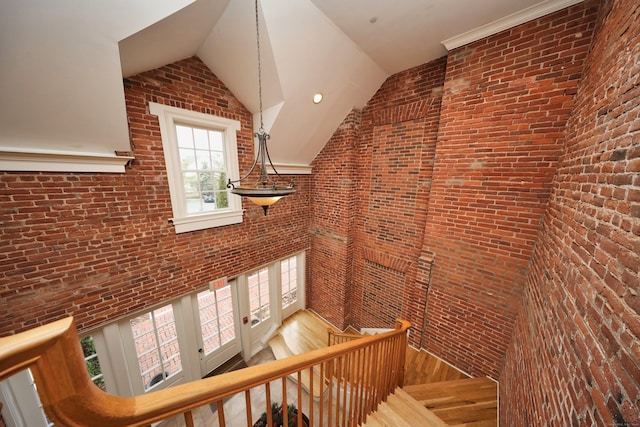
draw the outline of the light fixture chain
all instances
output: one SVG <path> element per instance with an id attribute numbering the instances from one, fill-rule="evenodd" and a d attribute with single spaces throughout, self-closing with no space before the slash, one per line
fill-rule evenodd
<path id="1" fill-rule="evenodd" d="M 256 28 L 257 49 L 258 71 L 259 97 L 260 126 L 259 131 L 260 133 L 264 133 L 263 113 L 262 112 L 263 109 L 262 98 L 261 68 L 260 43 L 259 21 L 258 6 L 258 0 L 255 0 L 255 6 Z"/>
<path id="2" fill-rule="evenodd" d="M 267 141 L 271 136 L 264 131 L 263 112 L 260 43 L 259 18 L 258 0 L 255 1 L 256 38 L 257 53 L 259 100 L 260 127 L 254 136 L 258 138 L 258 148 L 255 160 L 246 175 L 237 180 L 228 179 L 227 188 L 231 189 L 231 193 L 248 198 L 254 203 L 260 205 L 263 209 L 265 216 L 269 206 L 275 203 L 282 197 L 295 193 L 293 178 L 287 187 L 279 187 L 277 183 L 277 179 L 270 180 L 266 165 L 267 159 L 276 177 L 281 176 L 273 165 L 267 149 Z M 242 181 L 250 177 L 250 176 L 258 164 L 260 168 L 260 179 L 256 181 L 252 187 L 241 185 Z"/>

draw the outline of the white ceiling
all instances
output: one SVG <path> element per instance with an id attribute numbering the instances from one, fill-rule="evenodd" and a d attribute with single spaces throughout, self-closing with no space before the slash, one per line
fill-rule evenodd
<path id="1" fill-rule="evenodd" d="M 0 169 L 55 170 L 103 170 L 96 164 L 113 162 L 114 151 L 130 151 L 122 77 L 153 69 L 197 54 L 251 112 L 258 113 L 258 97 L 254 2 L 250 0 L 67 0 L 0 0 Z M 265 129 L 272 135 L 269 144 L 270 155 L 281 171 L 304 171 L 351 109 L 364 106 L 389 75 L 443 56 L 450 49 L 581 1 L 569 0 L 260 0 L 261 54 Z M 312 94 L 322 92 L 325 100 L 317 106 L 311 102 Z M 55 167 L 46 159 L 56 157 Z M 109 165 L 104 171 L 117 170 Z"/>

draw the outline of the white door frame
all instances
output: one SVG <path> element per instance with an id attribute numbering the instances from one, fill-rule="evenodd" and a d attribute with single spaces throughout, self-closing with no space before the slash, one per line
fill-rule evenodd
<path id="1" fill-rule="evenodd" d="M 203 377 L 237 354 L 242 352 L 242 335 L 240 325 L 240 313 L 238 301 L 237 282 L 235 279 L 229 279 L 226 286 L 230 287 L 233 315 L 235 339 L 223 345 L 209 354 L 204 354 L 204 345 L 201 328 L 197 298 L 198 294 L 207 290 L 212 291 L 212 286 L 217 281 L 212 281 L 209 288 L 200 289 L 199 291 L 191 294 L 189 303 L 191 307 L 189 311 L 193 317 L 193 323 L 195 326 L 190 332 L 193 336 L 192 342 L 196 343 L 195 354 L 197 358 L 197 362 L 192 366 L 199 366 L 199 377 Z"/>
<path id="2" fill-rule="evenodd" d="M 1 399 L 4 404 L 2 410 L 3 417 L 8 427 L 47 427 L 47 421 L 34 385 L 32 383 L 29 371 L 25 369 L 0 382 L 0 395 Z M 37 408 L 40 410 L 33 410 Z"/>

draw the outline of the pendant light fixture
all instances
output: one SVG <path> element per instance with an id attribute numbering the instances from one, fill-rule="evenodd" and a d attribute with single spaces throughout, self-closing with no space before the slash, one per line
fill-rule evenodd
<path id="1" fill-rule="evenodd" d="M 263 117 L 261 71 L 260 48 L 259 15 L 258 14 L 258 0 L 255 0 L 256 35 L 257 43 L 258 84 L 259 88 L 259 105 L 260 127 L 254 136 L 258 138 L 258 150 L 253 164 L 247 174 L 238 180 L 232 181 L 230 178 L 226 187 L 231 189 L 231 193 L 247 198 L 252 202 L 262 207 L 266 216 L 268 207 L 274 204 L 281 198 L 295 192 L 293 179 L 285 186 L 278 186 L 277 180 L 280 176 L 271 161 L 267 148 L 267 142 L 270 138 L 269 134 L 265 132 L 264 128 Z M 259 165 L 260 171 L 259 179 L 251 185 L 242 185 L 242 181 L 248 178 Z M 268 175 L 266 165 L 267 160 L 275 175 L 272 180 Z"/>

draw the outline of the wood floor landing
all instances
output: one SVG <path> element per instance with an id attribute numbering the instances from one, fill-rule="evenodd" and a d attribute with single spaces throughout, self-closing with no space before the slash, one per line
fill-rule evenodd
<path id="1" fill-rule="evenodd" d="M 331 329 L 335 332 L 340 332 L 339 330 L 312 311 L 306 310 L 301 310 L 284 320 L 278 331 L 278 335 L 280 335 L 288 347 L 291 353 L 296 354 L 300 354 L 322 348 L 327 347 L 328 337 L 328 330 Z"/>

